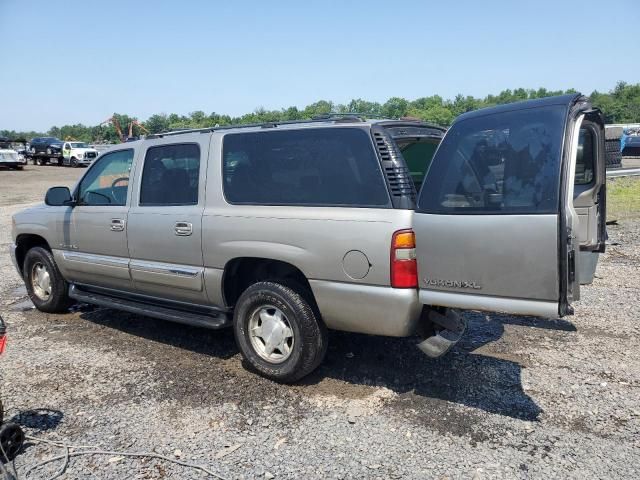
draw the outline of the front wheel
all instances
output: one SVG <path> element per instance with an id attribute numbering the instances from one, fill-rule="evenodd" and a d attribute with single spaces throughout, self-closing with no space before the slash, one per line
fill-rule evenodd
<path id="1" fill-rule="evenodd" d="M 77 168 L 78 166 L 78 160 L 74 157 L 73 156 L 70 160 L 70 166 L 73 168 Z"/>
<path id="2" fill-rule="evenodd" d="M 258 373 L 277 382 L 287 383 L 294 382 L 311 373 L 322 361 L 326 352 L 328 336 L 326 327 L 310 303 L 310 295 L 301 288 L 291 287 L 275 282 L 266 281 L 253 284 L 241 295 L 237 303 L 234 315 L 234 331 L 236 342 L 245 361 Z"/>
<path id="3" fill-rule="evenodd" d="M 25 258 L 23 267 L 24 279 L 28 294 L 33 303 L 38 310 L 49 313 L 61 313 L 66 311 L 72 302 L 68 295 L 68 285 L 59 270 L 51 253 L 43 247 L 34 247 L 28 251 Z"/>

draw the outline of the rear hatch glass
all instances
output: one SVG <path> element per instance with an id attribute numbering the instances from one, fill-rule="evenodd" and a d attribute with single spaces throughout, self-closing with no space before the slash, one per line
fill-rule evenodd
<path id="1" fill-rule="evenodd" d="M 437 214 L 472 213 L 494 214 L 499 213 L 555 213 L 558 206 L 559 177 L 558 172 L 562 145 L 565 107 L 557 105 L 530 110 L 520 110 L 477 117 L 456 123 L 446 137 L 430 169 L 428 187 L 421 190 L 418 202 L 419 210 Z"/>

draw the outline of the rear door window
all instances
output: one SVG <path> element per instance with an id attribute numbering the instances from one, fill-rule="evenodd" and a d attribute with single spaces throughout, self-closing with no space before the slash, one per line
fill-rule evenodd
<path id="1" fill-rule="evenodd" d="M 223 172 L 225 197 L 230 203 L 268 205 L 353 206 L 358 207 L 389 206 L 390 200 L 369 132 L 358 128 L 310 128 L 305 129 L 227 134 L 224 138 L 223 149 Z"/>
<path id="2" fill-rule="evenodd" d="M 452 214 L 554 213 L 558 211 L 560 161 L 564 127 L 565 106 L 550 106 L 533 109 L 502 112 L 466 119 L 454 124 L 444 139 L 432 163 L 419 196 L 418 209 L 426 213 Z"/>
<path id="3" fill-rule="evenodd" d="M 145 158 L 140 191 L 140 206 L 198 205 L 198 192 L 200 164 L 200 147 L 196 144 L 173 144 L 148 148 Z"/>

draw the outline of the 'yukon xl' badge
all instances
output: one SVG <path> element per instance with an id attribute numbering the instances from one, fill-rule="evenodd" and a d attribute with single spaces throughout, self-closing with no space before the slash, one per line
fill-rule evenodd
<path id="1" fill-rule="evenodd" d="M 427 286 L 450 287 L 461 288 L 480 289 L 483 288 L 474 281 L 458 281 L 452 280 L 434 279 L 424 278 L 423 283 Z"/>

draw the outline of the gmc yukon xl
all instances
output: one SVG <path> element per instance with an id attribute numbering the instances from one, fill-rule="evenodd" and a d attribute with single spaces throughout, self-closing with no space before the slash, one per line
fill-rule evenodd
<path id="1" fill-rule="evenodd" d="M 416 121 L 368 120 L 355 116 L 333 116 L 307 121 L 209 128 L 160 134 L 114 147 L 94 161 L 73 189 L 54 187 L 46 193 L 45 204 L 14 215 L 12 256 L 36 307 L 43 312 L 65 312 L 73 300 L 209 328 L 233 327 L 240 352 L 254 370 L 276 381 L 293 382 L 318 367 L 327 350 L 327 329 L 388 336 L 421 335 L 418 346 L 432 358 L 444 354 L 461 336 L 466 326 L 458 308 L 550 317 L 570 315 L 582 284 L 592 281 L 598 256 L 605 246 L 605 159 L 602 115 L 582 95 L 576 94 L 493 107 L 461 115 L 447 131 Z"/>

